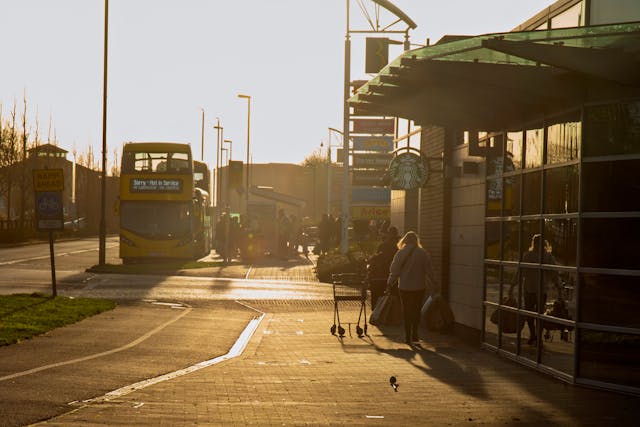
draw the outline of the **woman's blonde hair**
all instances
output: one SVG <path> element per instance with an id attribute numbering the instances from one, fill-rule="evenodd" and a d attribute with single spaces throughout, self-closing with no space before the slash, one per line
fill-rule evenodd
<path id="1" fill-rule="evenodd" d="M 409 231 L 401 238 L 397 245 L 398 248 L 401 249 L 407 245 L 410 244 L 414 244 L 419 247 L 422 247 L 418 235 L 413 231 Z"/>

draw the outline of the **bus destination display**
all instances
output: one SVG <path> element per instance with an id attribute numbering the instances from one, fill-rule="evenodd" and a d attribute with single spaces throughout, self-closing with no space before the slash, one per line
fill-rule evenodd
<path id="1" fill-rule="evenodd" d="M 130 192 L 182 192 L 182 179 L 168 179 L 146 178 L 133 178 L 130 182 Z"/>

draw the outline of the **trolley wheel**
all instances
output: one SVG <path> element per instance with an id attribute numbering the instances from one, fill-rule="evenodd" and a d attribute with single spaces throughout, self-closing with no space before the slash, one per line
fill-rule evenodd
<path id="1" fill-rule="evenodd" d="M 335 335 L 336 329 L 336 325 L 334 324 L 330 329 L 331 334 L 334 335 Z"/>
<path id="2" fill-rule="evenodd" d="M 345 330 L 342 326 L 338 326 L 338 333 L 340 337 L 344 337 L 345 331 Z"/>
<path id="3" fill-rule="evenodd" d="M 358 337 L 362 337 L 363 335 L 363 330 L 361 326 L 360 328 L 359 324 L 356 328 L 356 330 Z"/>

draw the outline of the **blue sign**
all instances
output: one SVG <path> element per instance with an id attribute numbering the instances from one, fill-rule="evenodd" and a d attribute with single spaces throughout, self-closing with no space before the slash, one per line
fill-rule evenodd
<path id="1" fill-rule="evenodd" d="M 390 204 L 390 190 L 387 188 L 359 187 L 352 187 L 352 202 L 357 203 L 365 202 L 372 203 L 379 203 Z"/>
<path id="2" fill-rule="evenodd" d="M 63 230 L 63 208 L 62 191 L 46 191 L 44 192 L 35 192 L 36 225 L 38 230 L 42 231 L 55 230 Z"/>

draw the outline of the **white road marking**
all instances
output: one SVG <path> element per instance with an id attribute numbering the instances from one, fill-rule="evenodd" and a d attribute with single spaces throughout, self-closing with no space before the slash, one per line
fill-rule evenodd
<path id="1" fill-rule="evenodd" d="M 83 401 L 87 404 L 103 402 L 118 398 L 133 392 L 161 382 L 177 378 L 216 364 L 236 357 L 242 354 L 265 315 L 265 313 L 243 303 L 236 301 L 236 302 L 261 314 L 250 320 L 245 328 L 229 351 L 224 355 L 198 363 L 189 367 L 172 372 L 125 386 L 105 394 L 105 395 Z"/>
<path id="2" fill-rule="evenodd" d="M 50 255 L 45 255 L 43 256 L 35 257 L 19 259 L 15 260 L 0 262 L 0 266 L 5 265 L 11 265 L 31 261 L 46 259 L 50 258 Z M 88 252 L 92 252 L 100 250 L 98 248 L 93 248 L 91 249 L 86 249 L 67 252 L 56 254 L 55 253 L 55 257 L 59 257 Z M 106 246 L 106 248 L 113 248 L 119 245 L 113 245 L 111 246 Z"/>
<path id="3" fill-rule="evenodd" d="M 55 363 L 8 375 L 0 378 L 0 382 L 28 375 L 57 367 L 69 365 L 109 355 L 129 349 L 139 344 L 171 324 L 175 322 L 190 312 L 193 308 L 189 307 L 184 311 L 179 313 L 177 316 L 152 330 L 133 341 L 123 346 L 99 353 L 83 357 Z"/>

